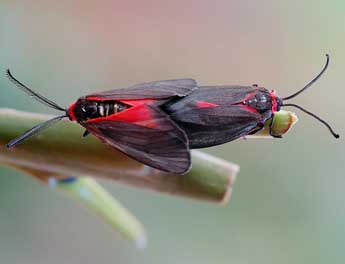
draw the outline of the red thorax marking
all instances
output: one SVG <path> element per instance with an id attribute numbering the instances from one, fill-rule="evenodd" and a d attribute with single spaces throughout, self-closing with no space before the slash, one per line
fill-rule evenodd
<path id="1" fill-rule="evenodd" d="M 258 113 L 258 111 L 256 109 L 244 104 L 243 103 L 256 95 L 256 92 L 252 92 L 245 96 L 246 97 L 239 102 L 232 105 L 237 105 L 242 108 L 250 112 L 254 113 Z"/>
<path id="2" fill-rule="evenodd" d="M 249 100 L 250 98 L 255 96 L 256 94 L 256 92 L 251 92 L 253 93 L 248 93 L 250 94 L 246 95 L 244 99 L 240 102 L 238 103 L 243 103 L 245 101 Z"/>
<path id="3" fill-rule="evenodd" d="M 269 93 L 272 99 L 272 113 L 277 112 L 277 107 L 278 109 L 277 102 L 277 97 L 274 90 L 271 90 L 270 93 Z"/>

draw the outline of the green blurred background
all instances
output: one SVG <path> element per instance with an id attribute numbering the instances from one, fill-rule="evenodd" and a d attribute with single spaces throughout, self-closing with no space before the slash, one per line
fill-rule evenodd
<path id="1" fill-rule="evenodd" d="M 331 56 L 330 70 L 312 89 L 294 101 L 317 113 L 334 125 L 338 133 L 344 137 L 344 99 L 345 31 L 345 1 L 276 1 L 272 0 L 264 1 L 199 1 L 195 0 L 161 1 L 157 0 L 135 1 L 31 1 L 0 0 L 0 73 L 9 67 L 17 77 L 38 91 L 66 106 L 79 96 L 92 92 L 131 85 L 139 82 L 173 78 L 190 77 L 197 79 L 200 84 L 259 84 L 278 91 L 279 95 L 286 96 L 300 88 L 320 70 L 325 60 L 324 53 L 329 52 Z M 147 250 L 139 251 L 130 243 L 121 239 L 104 223 L 64 197 L 24 175 L 8 169 L 1 169 L 0 200 L 0 263 L 7 263 L 256 263 L 344 263 L 345 253 L 345 179 L 344 175 L 345 153 L 343 139 L 335 140 L 323 126 L 297 110 L 300 121 L 283 140 L 241 140 L 204 151 L 240 164 L 241 169 L 230 204 L 223 207 L 124 187 L 112 182 L 101 181 L 111 192 L 142 220 L 149 234 L 149 244 Z M 1 106 L 43 113 L 55 113 L 30 99 L 8 82 L 3 73 L 0 77 Z"/>

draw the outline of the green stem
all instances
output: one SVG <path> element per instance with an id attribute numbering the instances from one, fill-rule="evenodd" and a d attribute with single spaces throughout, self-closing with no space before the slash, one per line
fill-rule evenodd
<path id="1" fill-rule="evenodd" d="M 85 206 L 105 220 L 116 230 L 120 232 L 125 237 L 134 241 L 139 248 L 144 248 L 146 245 L 146 237 L 144 229 L 140 223 L 132 214 L 97 183 L 94 179 L 87 177 L 81 177 L 70 183 L 58 182 L 56 188 L 62 191 Z"/>
<path id="2" fill-rule="evenodd" d="M 81 139 L 82 128 L 78 125 L 65 120 L 11 150 L 0 148 L 0 163 L 8 164 L 14 167 L 20 167 L 52 173 L 61 177 L 98 177 L 110 179 L 137 187 L 182 196 L 190 197 L 201 200 L 206 200 L 218 203 L 223 203 L 229 198 L 239 167 L 234 164 L 198 151 L 192 151 L 193 169 L 185 176 L 168 174 L 143 165 L 129 158 L 125 155 L 113 149 L 91 136 L 85 139 Z M 9 109 L 0 109 L 0 143 L 4 144 L 33 126 L 52 116 L 21 112 Z"/>

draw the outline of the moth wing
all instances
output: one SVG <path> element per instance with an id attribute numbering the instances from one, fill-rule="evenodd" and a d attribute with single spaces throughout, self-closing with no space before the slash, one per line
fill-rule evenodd
<path id="1" fill-rule="evenodd" d="M 197 90 L 190 95 L 179 100 L 168 106 L 168 111 L 173 112 L 189 108 L 194 109 L 197 102 L 205 102 L 212 103 L 218 105 L 229 105 L 237 103 L 243 100 L 247 96 L 260 90 L 264 89 L 252 86 L 246 86 L 230 85 L 228 86 L 199 86 Z"/>
<path id="2" fill-rule="evenodd" d="M 193 92 L 197 88 L 197 84 L 195 80 L 191 79 L 176 79 L 174 80 L 166 80 L 150 82 L 143 83 L 139 84 L 126 88 L 121 88 L 102 92 L 96 93 L 86 96 L 86 98 L 93 97 L 98 97 L 106 99 L 124 100 L 145 99 L 165 99 L 176 96 L 183 97 L 188 95 Z"/>
<path id="3" fill-rule="evenodd" d="M 250 112 L 238 106 L 235 105 L 231 106 L 220 106 L 208 108 L 203 108 L 177 111 L 170 116 L 186 133 L 189 139 L 189 144 L 190 148 L 200 148 L 209 147 L 229 142 L 249 134 L 251 132 L 259 128 L 270 116 Z"/>
<path id="4" fill-rule="evenodd" d="M 106 120 L 82 124 L 84 127 L 99 139 L 136 160 L 145 164 L 163 171 L 179 174 L 184 174 L 191 168 L 191 159 L 188 144 L 188 140 L 185 133 L 164 113 L 153 106 L 146 105 L 142 105 L 141 108 L 145 108 L 145 111 L 149 111 L 150 115 L 146 120 L 142 118 L 128 122 L 121 120 Z M 139 107 L 136 111 L 140 110 Z"/>

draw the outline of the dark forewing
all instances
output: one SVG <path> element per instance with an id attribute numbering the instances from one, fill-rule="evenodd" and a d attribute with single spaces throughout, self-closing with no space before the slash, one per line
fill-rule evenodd
<path id="1" fill-rule="evenodd" d="M 189 94 L 197 88 L 197 84 L 195 80 L 191 79 L 177 79 L 175 80 L 167 80 L 150 82 L 138 84 L 127 88 L 123 88 L 106 91 L 89 95 L 85 98 L 92 97 L 100 97 L 106 99 L 126 100 L 141 99 L 162 99 L 169 98 L 175 96 L 183 97 Z"/>
<path id="2" fill-rule="evenodd" d="M 193 109 L 178 111 L 172 114 L 171 117 L 186 133 L 189 139 L 189 144 L 190 148 L 200 148 L 209 147 L 225 143 L 236 139 L 246 135 L 263 123 L 270 117 L 270 113 L 263 115 L 262 114 L 249 112 L 241 107 L 235 105 L 233 106 L 221 106 L 209 108 Z"/>
<path id="3" fill-rule="evenodd" d="M 246 96 L 259 90 L 265 88 L 260 88 L 252 86 L 201 86 L 190 95 L 179 100 L 168 106 L 168 112 L 174 112 L 183 109 L 185 110 L 190 107 L 193 108 L 197 102 L 201 101 L 211 103 L 218 105 L 229 105 L 237 103 L 243 100 Z"/>
<path id="4" fill-rule="evenodd" d="M 190 169 L 191 163 L 190 154 L 188 144 L 188 140 L 184 132 L 176 126 L 172 120 L 164 113 L 152 106 L 146 106 L 150 109 L 152 116 L 150 121 L 154 122 L 154 127 L 147 127 L 139 124 L 120 121 L 108 120 L 98 122 L 83 124 L 89 131 L 104 142 L 121 151 L 131 157 L 145 164 L 163 171 L 180 174 L 184 174 Z M 146 121 L 141 119 L 141 122 Z"/>

